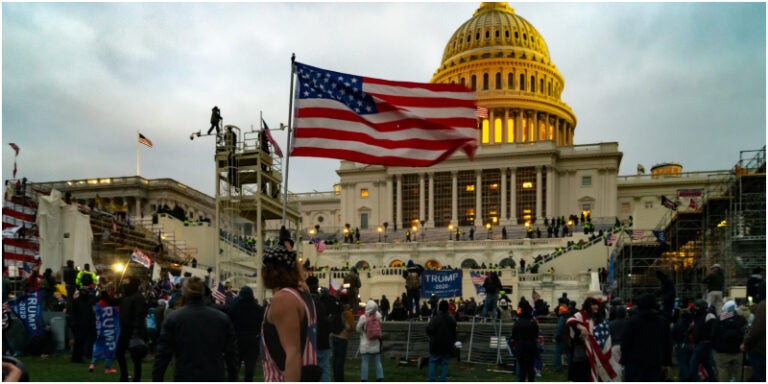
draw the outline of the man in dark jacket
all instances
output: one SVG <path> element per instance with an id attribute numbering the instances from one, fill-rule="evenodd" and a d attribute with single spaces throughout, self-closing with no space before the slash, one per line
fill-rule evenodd
<path id="1" fill-rule="evenodd" d="M 711 337 L 716 320 L 715 316 L 707 311 L 708 303 L 702 299 L 699 299 L 694 302 L 693 313 L 693 327 L 691 335 L 691 340 L 694 346 L 689 366 L 688 380 L 695 380 L 698 376 L 698 371 L 699 364 L 703 366 L 709 378 L 715 377 L 711 356 L 712 352 Z"/>
<path id="2" fill-rule="evenodd" d="M 747 325 L 747 320 L 742 316 L 736 313 L 736 303 L 732 300 L 728 300 L 724 305 L 719 319 L 713 328 L 712 341 L 712 346 L 715 351 L 715 363 L 718 374 L 718 381 L 738 381 L 742 378 L 740 374 L 742 367 L 742 354 L 739 348 L 745 335 L 745 329 Z"/>
<path id="3" fill-rule="evenodd" d="M 629 318 L 625 326 L 621 341 L 621 358 L 620 363 L 625 366 L 625 381 L 662 381 L 662 366 L 671 366 L 671 348 L 668 321 L 656 308 L 655 296 L 651 294 L 646 294 L 636 299 L 637 313 Z"/>
<path id="4" fill-rule="evenodd" d="M 234 326 L 239 353 L 239 362 L 243 362 L 245 370 L 244 375 L 244 381 L 249 382 L 253 381 L 255 367 L 259 354 L 259 340 L 264 313 L 262 308 L 255 300 L 252 288 L 248 286 L 244 286 L 239 290 L 238 300 L 235 301 L 228 314 Z M 236 365 L 239 373 L 240 364 Z"/>
<path id="5" fill-rule="evenodd" d="M 511 339 L 514 345 L 514 351 L 519 367 L 519 371 L 517 379 L 518 382 L 528 381 L 533 382 L 535 378 L 534 362 L 538 353 L 538 341 L 539 327 L 532 317 L 533 309 L 528 302 L 522 299 L 519 305 L 519 316 L 512 329 Z"/>
<path id="6" fill-rule="evenodd" d="M 449 313 L 449 303 L 445 300 L 441 300 L 438 306 L 438 313 L 429 323 L 426 330 L 429 337 L 429 349 L 430 353 L 428 378 L 429 376 L 429 381 L 436 381 L 436 371 L 439 365 L 441 369 L 440 376 L 440 381 L 446 382 L 448 368 L 448 364 L 453 355 L 456 341 L 457 329 L 457 325 L 455 320 Z"/>
<path id="7" fill-rule="evenodd" d="M 721 310 L 723 293 L 725 281 L 725 276 L 724 272 L 719 264 L 713 264 L 710 268 L 710 273 L 703 279 L 703 283 L 706 284 L 707 290 L 707 299 L 708 305 L 714 309 L 717 316 L 719 316 Z"/>
<path id="8" fill-rule="evenodd" d="M 120 369 L 120 381 L 128 381 L 129 377 L 127 369 L 126 352 L 130 352 L 131 357 L 134 367 L 133 381 L 141 381 L 142 367 L 142 362 L 148 351 L 134 348 L 130 348 L 131 339 L 135 337 L 142 340 L 146 343 L 148 339 L 147 335 L 146 320 L 148 309 L 144 297 L 139 290 L 140 280 L 135 277 L 128 277 L 122 288 L 124 294 L 120 302 L 120 332 L 116 354 L 116 356 Z"/>
<path id="9" fill-rule="evenodd" d="M 160 336 L 152 374 L 152 381 L 163 381 L 167 367 L 173 357 L 175 360 L 174 381 L 237 381 L 237 345 L 234 327 L 227 315 L 220 311 L 205 305 L 203 301 L 205 290 L 204 282 L 199 277 L 191 277 L 184 280 L 182 287 L 183 307 L 174 311 L 166 317 Z"/>
<path id="10" fill-rule="evenodd" d="M 741 351 L 746 352 L 752 368 L 752 381 L 757 382 L 766 382 L 766 302 L 763 298 L 757 306 L 755 313 L 755 318 L 751 326 L 740 347 Z M 764 297 L 766 291 L 762 291 L 760 297 Z"/>

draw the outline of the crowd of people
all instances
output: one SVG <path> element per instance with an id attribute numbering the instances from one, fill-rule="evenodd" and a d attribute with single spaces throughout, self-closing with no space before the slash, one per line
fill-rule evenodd
<path id="1" fill-rule="evenodd" d="M 351 336 L 358 332 L 360 343 L 355 347 L 361 356 L 360 380 L 385 380 L 382 362 L 382 321 L 423 319 L 429 342 L 429 381 L 446 381 L 449 362 L 461 348 L 457 336 L 457 323 L 471 318 L 515 320 L 507 341 L 509 352 L 515 356 L 518 381 L 533 381 L 541 374 L 544 339 L 538 321 L 546 315 L 556 318 L 553 367 L 557 371 L 566 371 L 570 381 L 658 381 L 676 378 L 680 381 L 717 380 L 728 381 L 747 379 L 765 381 L 765 284 L 762 269 L 755 269 L 746 289 L 752 303 L 738 303 L 733 298 L 723 297 L 719 280 L 723 272 L 719 264 L 711 265 L 707 298 L 679 299 L 675 293 L 673 281 L 660 271 L 658 292 L 642 294 L 630 301 L 589 297 L 579 306 L 564 293 L 553 312 L 535 290 L 530 302 L 523 296 L 514 308 L 499 279 L 497 271 L 488 271 L 483 280 L 484 300 L 477 303 L 474 298 L 441 300 L 435 294 L 424 300 L 418 295 L 423 267 L 411 262 L 402 272 L 405 292 L 390 305 L 389 297 L 365 301 L 364 310 L 358 313 L 359 277 L 355 268 L 351 268 L 341 290 L 332 293 L 319 283 L 308 263 L 302 264 L 293 248 L 293 241 L 284 234 L 277 245 L 264 254 L 261 275 L 265 287 L 274 294 L 263 308 L 249 286 L 241 287 L 237 295 L 229 288 L 223 300 L 214 300 L 208 281 L 187 275 L 179 282 L 162 281 L 153 284 L 131 275 L 117 281 L 100 280 L 87 264 L 78 271 L 70 261 L 62 272 L 62 281 L 57 281 L 50 270 L 31 278 L 27 289 L 46 291 L 44 303 L 47 310 L 66 310 L 72 339 L 71 360 L 93 373 L 100 360 L 104 360 L 104 374 L 118 374 L 121 381 L 142 381 L 142 363 L 148 354 L 155 354 L 150 378 L 162 382 L 173 361 L 173 381 L 236 381 L 242 368 L 246 382 L 254 379 L 256 365 L 261 357 L 264 381 L 343 381 Z M 49 335 L 30 343 L 42 352 L 51 341 Z M 120 324 L 117 336 L 106 326 L 111 315 Z M 751 366 L 751 377 L 742 377 L 743 354 Z M 4 354 L 12 352 L 4 334 Z"/>

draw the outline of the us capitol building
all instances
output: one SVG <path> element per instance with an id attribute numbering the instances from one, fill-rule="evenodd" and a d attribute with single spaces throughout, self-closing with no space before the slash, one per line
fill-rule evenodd
<path id="1" fill-rule="evenodd" d="M 575 301 L 609 287 L 599 285 L 596 271 L 611 264 L 619 294 L 630 295 L 654 276 L 652 268 L 661 268 L 674 275 L 683 269 L 711 264 L 719 256 L 701 249 L 673 250 L 674 256 L 661 252 L 652 230 L 670 231 L 682 215 L 705 215 L 702 209 L 712 197 L 722 195 L 735 176 L 730 164 L 723 170 L 684 173 L 682 164 L 661 161 L 646 172 L 639 164 L 637 175 L 618 175 L 622 156 L 618 142 L 574 144 L 577 116 L 561 97 L 566 81 L 551 60 L 546 41 L 537 29 L 505 3 L 482 3 L 472 16 L 457 29 L 447 42 L 431 83 L 461 83 L 477 92 L 479 146 L 473 162 L 458 152 L 443 162 L 427 168 L 374 166 L 341 160 L 332 192 L 288 193 L 287 227 L 296 235 L 298 251 L 316 267 L 320 281 L 341 281 L 345 272 L 332 270 L 354 265 L 361 269 L 361 299 L 399 296 L 404 290 L 404 280 L 398 273 L 409 260 L 433 269 L 463 268 L 463 297 L 475 296 L 469 270 L 484 266 L 497 268 L 513 302 L 535 289 L 551 304 L 566 290 Z M 174 228 L 174 237 L 195 243 L 195 257 L 200 266 L 216 266 L 223 278 L 259 286 L 259 279 L 246 277 L 258 270 L 261 250 L 248 253 L 217 239 L 216 230 L 255 237 L 257 245 L 276 237 L 282 215 L 279 210 L 282 161 L 266 152 L 244 132 L 232 150 L 241 160 L 233 162 L 217 147 L 217 192 L 214 199 L 181 187 L 152 192 L 152 182 L 138 178 L 136 189 L 113 181 L 99 197 L 112 196 L 137 223 L 140 209 L 153 210 L 162 205 L 178 205 L 199 217 L 220 218 L 218 225 L 208 226 L 209 235 L 173 222 L 173 218 L 163 214 L 156 224 Z M 572 215 L 590 217 L 596 229 L 611 233 L 617 221 L 623 225 L 610 242 L 589 240 L 580 223 L 569 220 Z M 85 203 L 94 200 L 94 185 L 65 182 L 40 183 L 70 192 Z M 564 216 L 569 237 L 548 237 L 546 223 Z M 535 274 L 507 267 L 524 259 L 530 265 L 538 255 L 545 256 Z M 661 195 L 681 204 L 675 212 L 662 205 Z M 307 240 L 314 238 L 327 244 L 322 252 Z M 644 262 L 618 260 L 627 252 Z M 569 240 L 582 246 L 568 248 Z M 763 235 L 765 230 L 763 181 Z"/>

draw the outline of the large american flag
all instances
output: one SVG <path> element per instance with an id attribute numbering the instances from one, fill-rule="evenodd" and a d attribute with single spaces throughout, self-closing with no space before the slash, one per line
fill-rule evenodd
<path id="1" fill-rule="evenodd" d="M 290 154 L 294 156 L 325 157 L 376 165 L 425 167 L 441 162 L 457 150 L 462 149 L 471 159 L 477 147 L 475 93 L 469 89 L 459 84 L 431 84 L 390 81 L 330 71 L 296 62 L 295 67 L 298 80 L 295 97 L 295 113 L 294 133 Z"/>

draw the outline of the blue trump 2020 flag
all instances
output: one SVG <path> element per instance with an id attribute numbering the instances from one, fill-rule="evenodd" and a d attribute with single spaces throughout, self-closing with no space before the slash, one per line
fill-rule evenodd
<path id="1" fill-rule="evenodd" d="M 28 334 L 33 337 L 42 335 L 44 331 L 42 315 L 42 289 L 35 292 L 29 292 L 12 300 L 10 304 L 11 309 L 16 316 L 20 319 Z"/>

